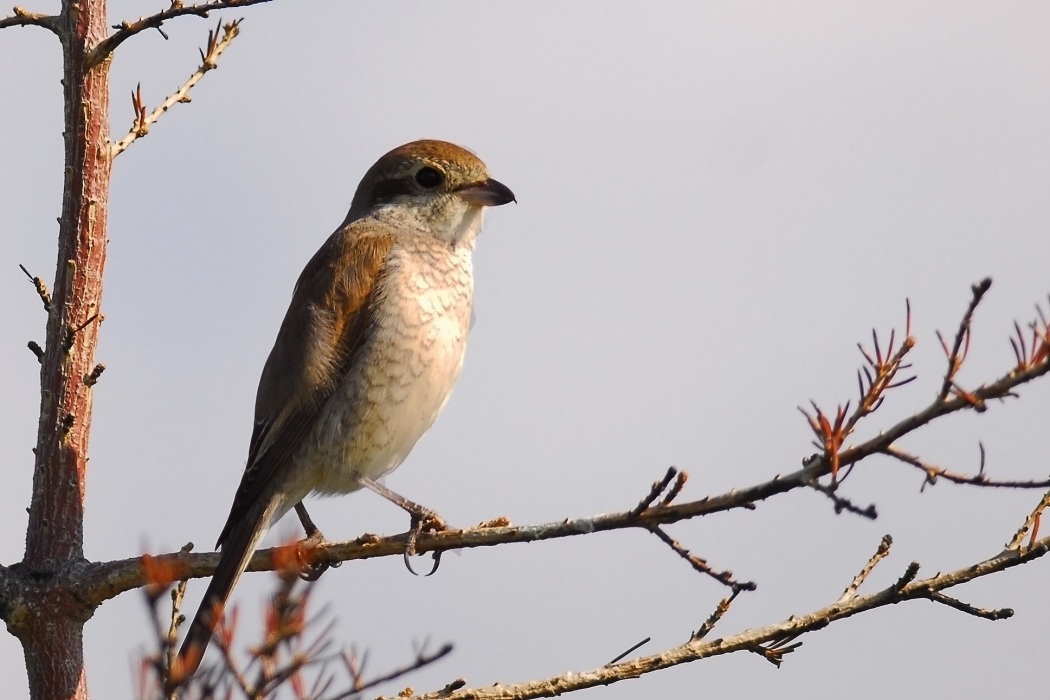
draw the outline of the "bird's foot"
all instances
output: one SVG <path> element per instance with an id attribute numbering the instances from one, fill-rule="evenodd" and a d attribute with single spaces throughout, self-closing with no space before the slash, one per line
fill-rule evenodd
<path id="1" fill-rule="evenodd" d="M 438 532 L 448 529 L 447 523 L 435 512 L 407 499 L 377 482 L 366 477 L 359 476 L 358 480 L 361 485 L 384 497 L 410 514 L 411 518 L 411 525 L 408 533 L 404 555 L 405 564 L 409 571 L 416 574 L 410 563 L 410 558 L 416 554 L 415 548 L 419 535 L 425 532 Z M 434 552 L 433 556 L 434 562 L 432 569 L 426 576 L 432 575 L 438 568 L 440 561 L 440 552 Z"/>
<path id="2" fill-rule="evenodd" d="M 327 540 L 312 520 L 301 501 L 295 507 L 296 512 L 299 517 L 307 537 L 300 544 L 304 554 L 299 576 L 302 580 L 311 582 L 317 580 L 330 568 L 337 568 L 343 563 L 339 561 L 332 562 L 319 560 L 316 555 L 316 549 L 319 545 L 328 544 Z"/>
<path id="3" fill-rule="evenodd" d="M 419 506 L 417 511 L 411 512 L 411 522 L 404 554 L 404 562 L 407 569 L 415 575 L 419 575 L 411 565 L 410 558 L 416 554 L 416 545 L 419 535 L 425 532 L 440 532 L 448 529 L 447 523 L 435 512 Z M 440 565 L 441 551 L 432 552 L 433 560 L 432 569 L 424 576 L 429 576 L 435 573 Z"/>

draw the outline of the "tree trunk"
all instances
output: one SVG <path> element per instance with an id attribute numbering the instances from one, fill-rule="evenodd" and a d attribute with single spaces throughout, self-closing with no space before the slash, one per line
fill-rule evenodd
<path id="1" fill-rule="evenodd" d="M 60 591 L 63 582 L 83 558 L 83 522 L 88 447 L 92 407 L 92 388 L 86 378 L 92 372 L 101 316 L 101 297 L 107 238 L 106 231 L 111 165 L 109 131 L 109 60 L 90 66 L 91 49 L 106 37 L 106 0 L 63 0 L 59 30 L 63 48 L 63 66 L 65 173 L 56 270 L 41 372 L 41 400 L 33 484 L 23 567 L 29 579 L 38 583 L 24 590 L 25 616 L 17 630 L 25 652 L 31 698 L 44 700 L 88 697 L 83 659 L 83 625 L 93 610 Z"/>

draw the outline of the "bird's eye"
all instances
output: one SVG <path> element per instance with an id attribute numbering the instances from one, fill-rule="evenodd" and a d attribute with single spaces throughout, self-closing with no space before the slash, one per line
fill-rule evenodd
<path id="1" fill-rule="evenodd" d="M 443 180 L 443 176 L 441 172 L 432 167 L 427 166 L 422 168 L 416 173 L 415 178 L 416 182 L 421 186 L 427 189 L 431 189 L 441 184 Z"/>

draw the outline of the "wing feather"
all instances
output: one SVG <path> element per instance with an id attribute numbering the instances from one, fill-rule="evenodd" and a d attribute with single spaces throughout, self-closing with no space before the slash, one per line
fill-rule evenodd
<path id="1" fill-rule="evenodd" d="M 306 265 L 297 282 L 290 305 L 262 373 L 257 395 L 254 428 L 246 467 L 228 518 L 216 546 L 221 546 L 236 522 L 244 516 L 269 487 L 273 489 L 296 449 L 314 426 L 323 407 L 352 367 L 356 353 L 367 338 L 373 316 L 383 263 L 393 243 L 393 237 L 360 221 L 351 224 L 333 234 Z"/>

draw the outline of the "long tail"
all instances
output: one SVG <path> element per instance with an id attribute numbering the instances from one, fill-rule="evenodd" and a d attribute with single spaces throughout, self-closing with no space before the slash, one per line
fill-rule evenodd
<path id="1" fill-rule="evenodd" d="M 273 496 L 268 499 L 262 499 L 242 518 L 232 526 L 223 541 L 221 558 L 201 603 L 191 623 L 179 653 L 178 660 L 172 670 L 171 686 L 188 679 L 198 668 L 223 612 L 227 600 L 261 540 L 268 530 L 271 520 L 278 509 L 283 499 L 279 496 Z"/>

